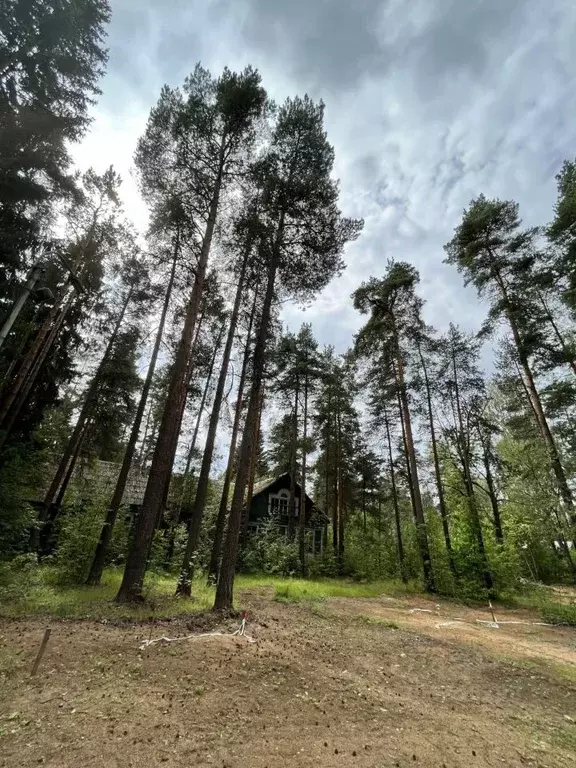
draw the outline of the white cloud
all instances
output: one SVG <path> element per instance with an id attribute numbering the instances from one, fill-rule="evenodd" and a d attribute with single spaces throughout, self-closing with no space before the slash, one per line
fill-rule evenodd
<path id="1" fill-rule="evenodd" d="M 74 154 L 80 166 L 102 168 L 113 163 L 125 178 L 124 193 L 127 213 L 143 228 L 147 214 L 129 174 L 133 149 L 163 82 L 178 85 L 198 60 L 214 71 L 254 63 L 262 72 L 265 84 L 277 101 L 303 90 L 325 99 L 328 135 L 335 146 L 344 213 L 366 218 L 364 235 L 347 249 L 348 272 L 325 289 L 314 306 L 302 312 L 294 306 L 284 312 L 290 326 L 310 320 L 320 341 L 345 350 L 360 322 L 348 297 L 361 280 L 384 271 L 388 257 L 411 261 L 421 270 L 427 320 L 443 328 L 452 320 L 471 330 L 478 327 L 486 312 L 453 269 L 442 264 L 444 247 L 469 200 L 479 193 L 517 199 L 527 223 L 543 223 L 550 216 L 555 193 L 554 177 L 564 158 L 574 154 L 573 128 L 576 100 L 573 77 L 576 64 L 576 6 L 560 0 L 448 0 L 404 2 L 400 0 L 292 0 L 211 0 L 119 0 L 113 2 L 110 71 L 103 83 L 104 94 L 96 110 L 92 133 Z"/>

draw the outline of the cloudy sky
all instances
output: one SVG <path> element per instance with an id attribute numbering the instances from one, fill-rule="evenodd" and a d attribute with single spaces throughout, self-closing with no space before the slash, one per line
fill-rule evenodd
<path id="1" fill-rule="evenodd" d="M 443 248 L 469 200 L 479 193 L 519 200 L 525 223 L 543 223 L 550 219 L 555 195 L 554 178 L 564 158 L 576 156 L 576 3 L 572 0 L 239 0 L 112 0 L 113 19 L 109 31 L 110 60 L 91 134 L 75 153 L 78 166 L 102 169 L 112 162 L 125 178 L 124 195 L 128 215 L 144 229 L 147 215 L 130 175 L 132 152 L 163 84 L 179 85 L 198 61 L 216 73 L 226 65 L 236 70 L 250 63 L 259 68 L 269 93 L 278 101 L 304 91 L 325 101 L 327 131 L 336 151 L 336 172 L 341 180 L 343 212 L 366 220 L 363 236 L 347 250 L 345 276 L 333 282 L 306 312 L 289 307 L 285 321 L 295 326 L 304 320 L 312 322 L 319 340 L 344 352 L 360 322 L 350 303 L 349 294 L 365 277 L 382 274 L 388 257 L 412 261 L 420 271 L 428 321 L 442 328 L 452 321 L 476 330 L 485 312 L 453 268 L 443 265 Z"/>

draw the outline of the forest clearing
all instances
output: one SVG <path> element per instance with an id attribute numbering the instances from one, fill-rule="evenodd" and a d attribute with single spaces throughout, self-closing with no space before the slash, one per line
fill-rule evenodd
<path id="1" fill-rule="evenodd" d="M 294 602 L 288 581 L 267 587 L 264 579 L 239 587 L 240 602 L 247 615 L 246 636 L 203 636 L 140 648 L 145 641 L 166 636 L 172 638 L 237 629 L 240 618 L 222 621 L 207 613 L 152 622 L 73 620 L 51 621 L 52 634 L 36 677 L 29 676 L 46 624 L 46 618 L 1 619 L 0 631 L 2 766 L 153 766 L 253 766 L 259 768 L 326 766 L 406 767 L 531 766 L 554 768 L 573 766 L 576 749 L 576 632 L 564 626 L 541 626 L 541 615 L 530 609 L 494 607 L 499 628 L 491 628 L 489 607 L 469 606 L 415 594 L 384 594 L 371 598 L 342 597 Z"/>
<path id="2" fill-rule="evenodd" d="M 213 766 L 221 768 L 533 766 L 539 768 L 573 767 L 576 756 L 576 167 L 573 115 L 576 13 L 533 0 L 418 3 L 332 0 L 0 0 L 0 766 Z M 515 32 L 507 44 L 491 45 L 508 27 Z M 490 69 L 482 92 L 472 80 Z M 335 51 L 320 55 L 329 37 Z"/>

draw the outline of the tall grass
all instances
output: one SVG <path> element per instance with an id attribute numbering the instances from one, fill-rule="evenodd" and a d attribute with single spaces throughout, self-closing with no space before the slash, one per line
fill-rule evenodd
<path id="1" fill-rule="evenodd" d="M 10 591 L 0 590 L 0 616 L 15 618 L 29 616 L 52 616 L 60 618 L 78 618 L 115 620 L 120 619 L 145 620 L 152 618 L 172 618 L 207 609 L 213 604 L 213 589 L 207 587 L 204 580 L 194 581 L 192 599 L 175 598 L 175 578 L 153 573 L 148 574 L 144 588 L 145 601 L 141 604 L 130 605 L 116 604 L 113 600 L 118 590 L 122 575 L 120 569 L 107 569 L 104 573 L 101 585 L 94 587 L 59 584 L 59 575 L 54 568 L 41 567 L 36 569 L 32 583 Z"/>
<path id="2" fill-rule="evenodd" d="M 193 582 L 193 599 L 175 597 L 175 577 L 152 572 L 147 575 L 144 590 L 145 602 L 134 605 L 120 605 L 112 602 L 119 587 L 122 574 L 120 569 L 107 569 L 104 573 L 101 585 L 96 587 L 62 584 L 58 570 L 49 566 L 34 566 L 12 576 L 12 580 L 0 584 L 0 617 L 51 616 L 60 618 L 119 619 L 145 620 L 152 618 L 173 618 L 212 608 L 215 589 L 207 586 L 204 578 L 200 577 Z M 239 575 L 236 580 L 237 603 L 241 606 L 243 593 L 254 589 L 271 591 L 278 602 L 319 601 L 334 597 L 371 598 L 385 593 L 390 595 L 418 591 L 416 584 L 407 586 L 395 581 L 360 583 L 339 579 L 307 580 L 261 575 Z"/>
<path id="3" fill-rule="evenodd" d="M 121 605 L 113 602 L 119 587 L 122 575 L 121 569 L 106 569 L 100 586 L 95 587 L 61 584 L 61 573 L 53 566 L 40 566 L 27 562 L 18 570 L 5 565 L 0 567 L 0 617 L 50 616 L 60 618 L 82 618 L 98 620 L 143 620 L 181 617 L 211 608 L 214 600 L 214 588 L 207 586 L 203 575 L 194 580 L 192 587 L 193 599 L 175 597 L 176 578 L 172 576 L 152 572 L 147 575 L 144 590 L 145 601 L 141 604 Z M 334 598 L 376 598 L 382 595 L 399 596 L 418 593 L 421 589 L 416 581 L 406 585 L 398 580 L 359 582 L 342 579 L 327 579 L 309 580 L 266 575 L 237 575 L 236 582 L 236 604 L 241 608 L 247 591 L 261 590 L 271 595 L 278 603 L 312 603 Z M 576 626 L 576 604 L 570 591 L 562 603 L 558 601 L 558 595 L 551 589 L 542 587 L 537 590 L 507 595 L 504 604 L 510 607 L 523 607 L 538 611 L 546 622 Z"/>

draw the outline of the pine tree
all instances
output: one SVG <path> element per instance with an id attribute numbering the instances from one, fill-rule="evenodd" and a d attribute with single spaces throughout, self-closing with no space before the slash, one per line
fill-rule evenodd
<path id="1" fill-rule="evenodd" d="M 257 313 L 258 299 L 258 287 L 256 287 L 248 319 L 241 370 L 236 397 L 236 401 L 228 459 L 223 481 L 223 485 L 212 546 L 208 572 L 209 582 L 216 583 L 219 569 L 221 552 L 228 506 L 230 487 L 235 470 L 236 448 L 239 435 L 244 407 L 244 395 L 251 357 L 253 338 L 253 328 Z"/>
<path id="2" fill-rule="evenodd" d="M 418 273 L 411 265 L 401 262 L 389 262 L 386 276 L 380 280 L 372 278 L 353 293 L 354 307 L 364 314 L 370 314 L 369 319 L 358 335 L 356 343 L 357 353 L 363 357 L 384 352 L 392 369 L 398 396 L 408 465 L 408 474 L 420 552 L 423 564 L 425 589 L 434 593 L 435 586 L 420 486 L 412 426 L 412 418 L 405 372 L 408 348 L 413 346 L 412 330 L 422 327 L 421 312 L 422 302 L 415 293 L 415 287 L 419 279 Z"/>
<path id="3" fill-rule="evenodd" d="M 254 353 L 253 374 L 245 427 L 240 448 L 240 457 L 214 608 L 229 610 L 232 606 L 233 588 L 244 495 L 248 477 L 248 463 L 253 451 L 262 392 L 262 378 L 267 358 L 268 332 L 273 300 L 279 278 L 281 288 L 290 296 L 309 296 L 324 286 L 341 267 L 341 252 L 346 242 L 357 237 L 362 223 L 343 219 L 337 207 L 338 187 L 329 175 L 333 164 L 333 151 L 327 141 L 323 126 L 323 104 L 316 105 L 306 97 L 287 101 L 279 110 L 269 150 L 255 170 L 255 180 L 262 190 L 262 217 L 266 234 L 261 241 L 266 267 L 266 286 Z"/>
<path id="4" fill-rule="evenodd" d="M 214 80 L 199 65 L 185 83 L 183 95 L 164 89 L 158 106 L 151 114 L 146 134 L 140 142 L 136 160 L 142 175 L 142 183 L 149 188 L 152 197 L 167 188 L 170 197 L 177 195 L 190 220 L 201 219 L 204 223 L 194 284 L 187 307 L 184 324 L 172 371 L 171 381 L 153 458 L 144 500 L 117 599 L 122 602 L 140 599 L 148 552 L 163 499 L 163 492 L 172 464 L 185 400 L 190 352 L 204 287 L 210 252 L 222 196 L 254 140 L 254 126 L 266 107 L 266 95 L 260 84 L 260 75 L 249 68 L 239 75 L 226 69 L 220 79 Z M 165 166 L 170 154 L 173 159 Z"/>
<path id="5" fill-rule="evenodd" d="M 521 230 L 517 203 L 511 201 L 489 200 L 482 195 L 471 202 L 463 217 L 462 223 L 456 228 L 454 238 L 444 247 L 448 255 L 446 261 L 457 266 L 464 275 L 467 283 L 472 282 L 480 294 L 488 297 L 491 305 L 490 314 L 492 320 L 504 315 L 511 330 L 526 394 L 548 452 L 560 495 L 571 518 L 576 521 L 572 495 L 558 448 L 544 409 L 533 371 L 531 359 L 538 336 L 538 329 L 534 328 L 530 307 L 526 306 L 524 294 L 517 284 L 518 268 L 523 269 L 526 257 L 532 255 L 536 230 Z"/>
<path id="6" fill-rule="evenodd" d="M 493 596 L 493 580 L 487 558 L 479 505 L 477 498 L 474 474 L 475 457 L 474 452 L 474 444 L 477 433 L 475 428 L 485 395 L 485 383 L 477 364 L 480 352 L 478 341 L 451 324 L 447 335 L 439 343 L 442 360 L 440 375 L 445 385 L 446 410 L 452 418 L 448 422 L 452 425 L 445 430 L 445 435 L 450 439 L 455 451 L 455 463 L 462 477 L 469 511 L 471 532 L 475 543 L 481 576 L 488 593 Z"/>
<path id="7" fill-rule="evenodd" d="M 85 134 L 90 121 L 88 111 L 99 91 L 97 84 L 107 63 L 107 52 L 104 46 L 105 28 L 110 18 L 110 8 L 107 0 L 53 0 L 49 3 L 24 0 L 4 0 L 0 6 L 0 155 L 0 266 L 0 281 L 10 278 L 23 262 L 26 249 L 42 241 L 37 221 L 43 205 L 49 205 L 55 195 L 74 192 L 74 179 L 67 173 L 70 162 L 67 143 L 77 141 Z"/>

